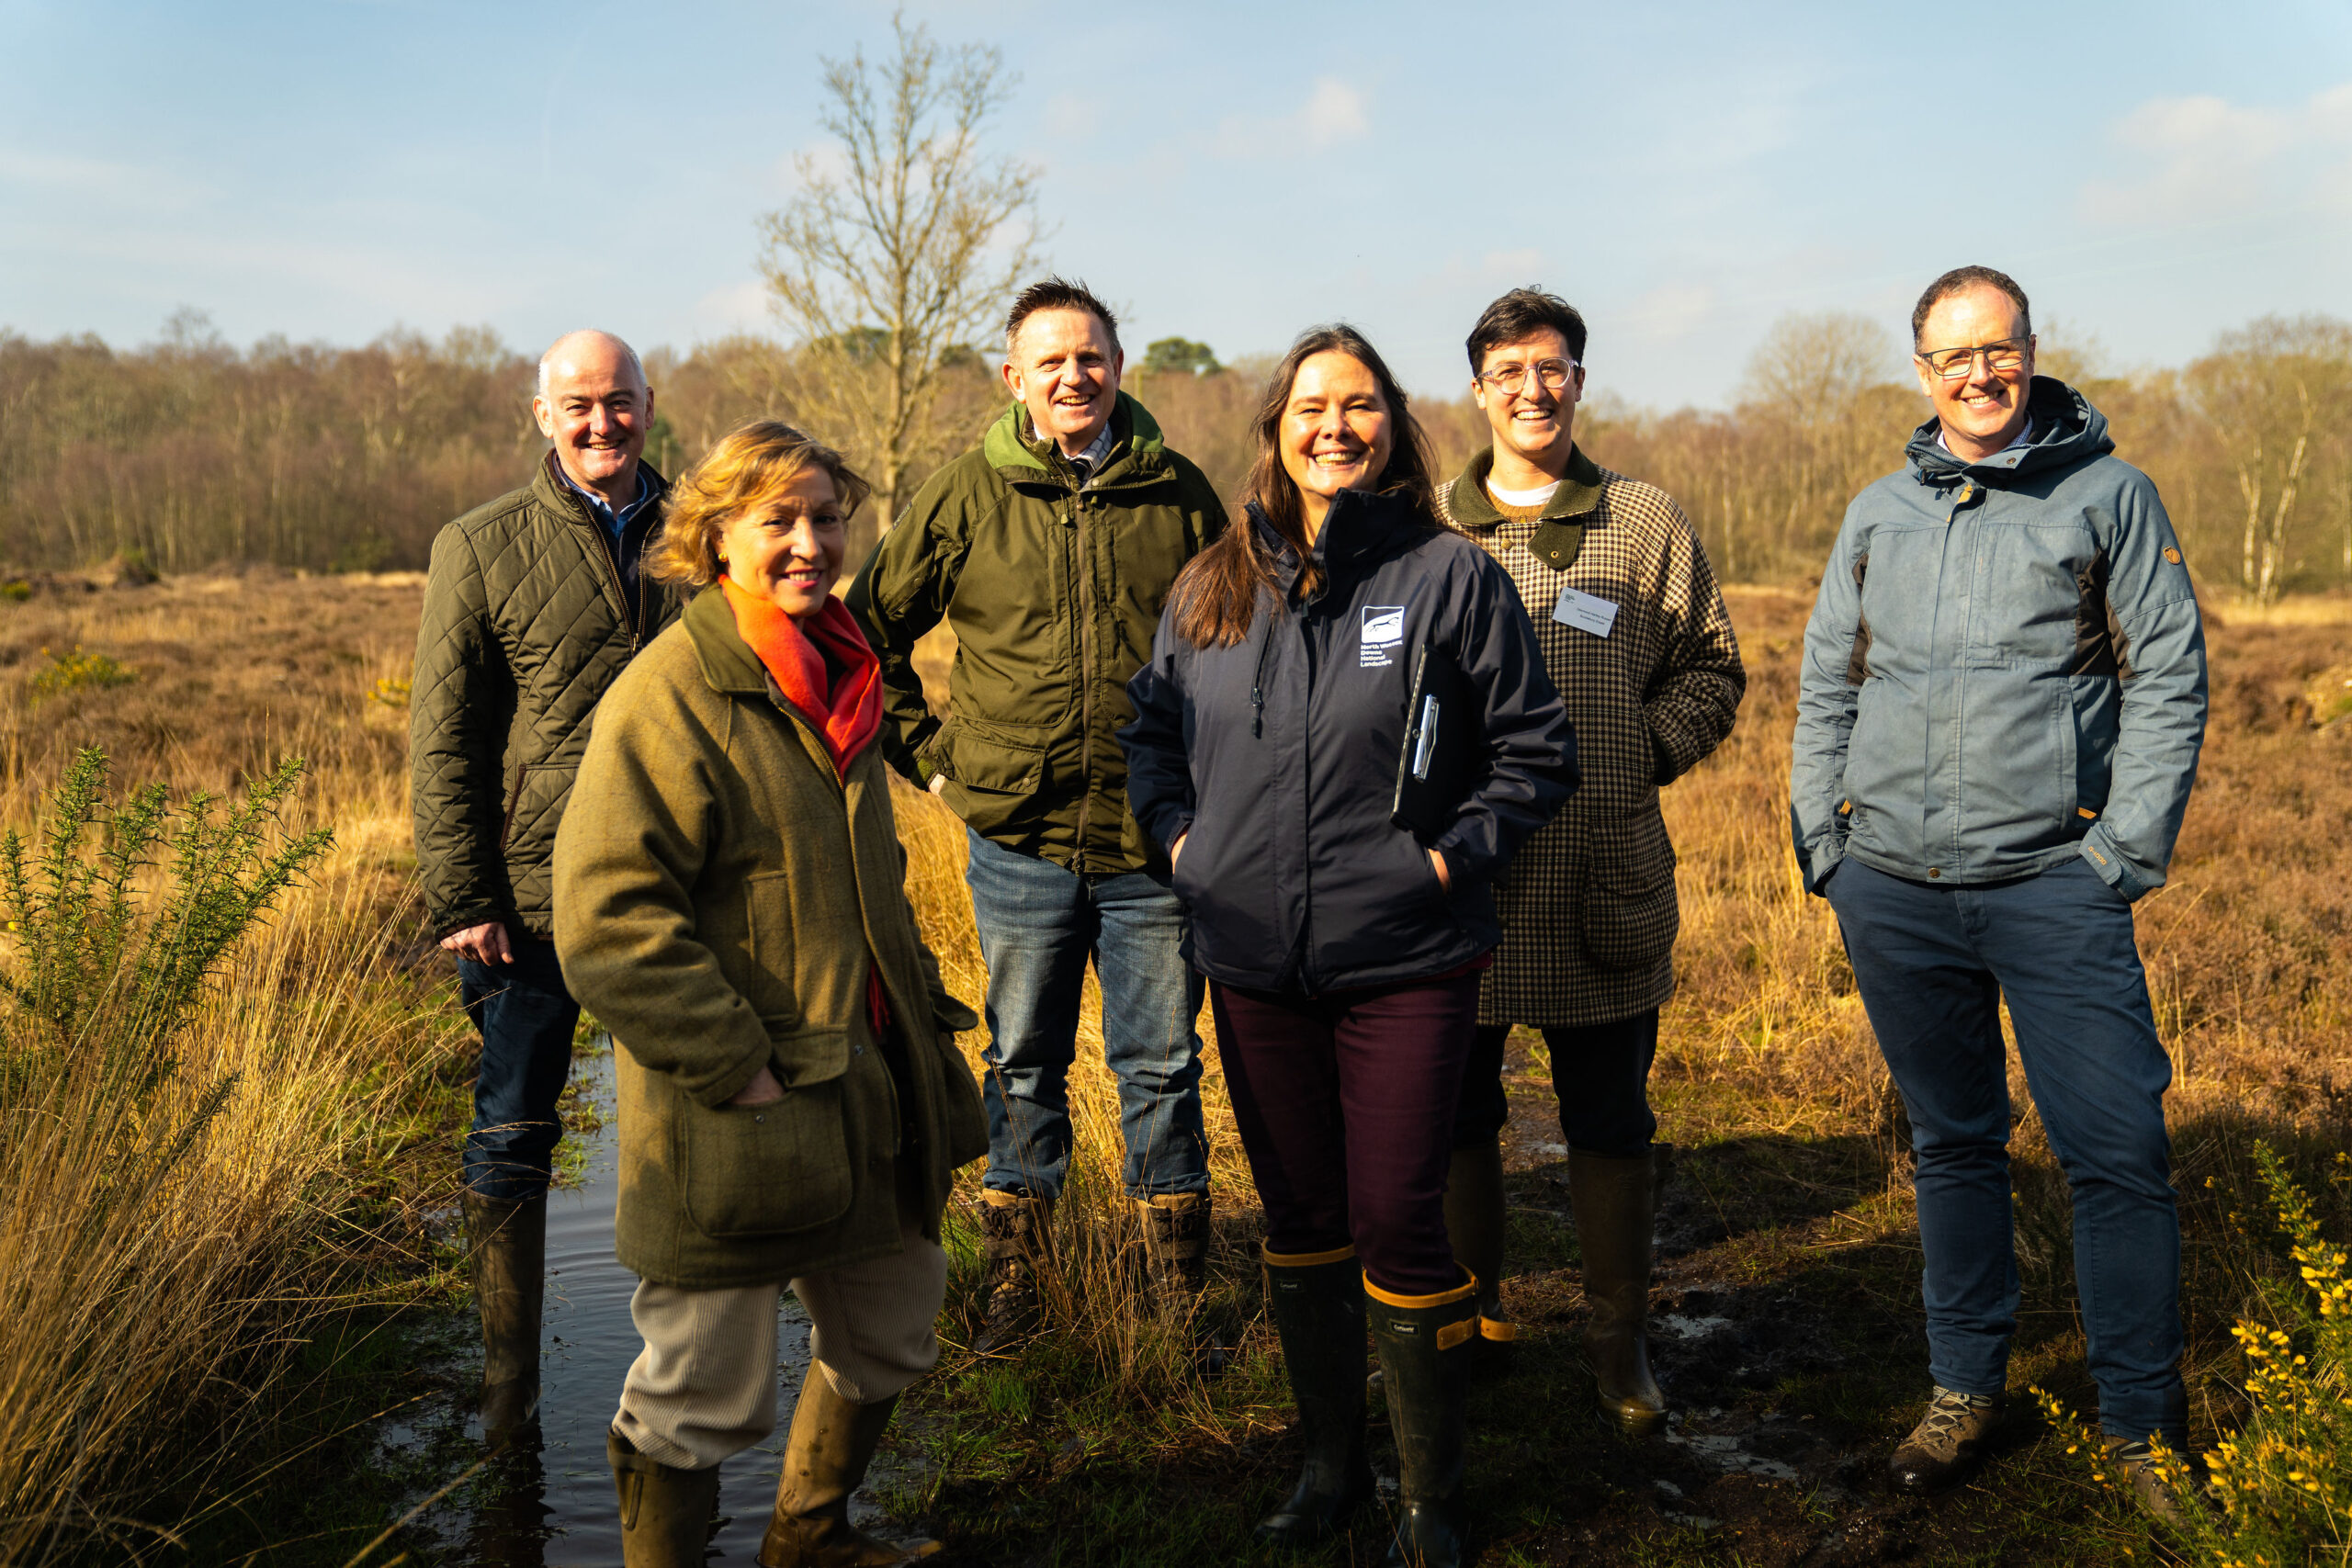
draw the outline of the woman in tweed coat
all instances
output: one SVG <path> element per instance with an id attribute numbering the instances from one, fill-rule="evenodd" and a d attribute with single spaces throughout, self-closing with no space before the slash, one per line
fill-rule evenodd
<path id="1" fill-rule="evenodd" d="M 1498 1304 L 1505 1214 L 1498 1134 L 1509 1114 L 1499 1078 L 1505 1039 L 1514 1023 L 1542 1029 L 1550 1052 L 1591 1318 L 1586 1339 L 1604 1416 L 1634 1433 L 1662 1422 L 1666 1405 L 1647 1366 L 1645 1330 L 1654 1207 L 1652 1137 L 1657 1125 L 1645 1098 L 1661 1005 L 1674 993 L 1672 949 L 1679 927 L 1673 851 L 1659 810 L 1658 790 L 1702 760 L 1730 732 L 1747 680 L 1729 616 L 1695 531 L 1674 501 L 1657 489 L 1600 468 L 1573 444 L 1573 417 L 1584 379 L 1585 321 L 1561 299 L 1521 288 L 1495 300 L 1468 337 L 1474 395 L 1487 416 L 1495 441 L 1438 493 L 1442 516 L 1501 563 L 1517 587 L 1577 735 L 1584 785 L 1555 818 L 1528 840 L 1496 888 L 1505 938 L 1481 989 L 1476 1039 L 1460 1100 L 1446 1215 L 1458 1257 L 1483 1283 L 1482 1340 L 1507 1343 L 1512 1331 Z"/>

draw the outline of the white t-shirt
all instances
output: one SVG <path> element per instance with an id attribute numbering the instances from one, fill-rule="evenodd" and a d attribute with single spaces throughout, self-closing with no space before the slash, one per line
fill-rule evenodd
<path id="1" fill-rule="evenodd" d="M 1559 480 L 1537 488 L 1524 491 L 1507 491 L 1489 482 L 1486 487 L 1493 498 L 1503 504 L 1517 508 L 1536 507 L 1547 502 L 1557 491 Z"/>

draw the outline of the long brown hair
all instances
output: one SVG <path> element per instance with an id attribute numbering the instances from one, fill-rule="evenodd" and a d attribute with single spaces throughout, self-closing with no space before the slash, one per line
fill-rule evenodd
<path id="1" fill-rule="evenodd" d="M 1436 527 L 1432 456 L 1425 434 L 1410 410 L 1408 397 L 1371 343 L 1351 326 L 1333 324 L 1312 328 L 1298 337 L 1274 370 L 1250 426 L 1256 453 L 1240 497 L 1246 507 L 1259 512 L 1306 565 L 1299 585 L 1303 595 L 1318 586 L 1299 491 L 1283 467 L 1279 444 L 1283 419 L 1299 369 L 1309 357 L 1327 352 L 1345 353 L 1372 373 L 1388 407 L 1394 429 L 1390 456 L 1373 487 L 1377 493 L 1405 498 Z M 1173 586 L 1177 633 L 1194 647 L 1234 646 L 1247 639 L 1261 590 L 1275 587 L 1274 570 L 1251 522 L 1245 514 L 1186 567 Z"/>

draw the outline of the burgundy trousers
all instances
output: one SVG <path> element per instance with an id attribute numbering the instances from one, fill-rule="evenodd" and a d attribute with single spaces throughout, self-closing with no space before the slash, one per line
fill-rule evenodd
<path id="1" fill-rule="evenodd" d="M 1448 1292 L 1464 1281 L 1446 1232 L 1443 1210 L 1457 1100 L 1474 1032 L 1480 974 L 1317 997 L 1254 992 L 1211 984 L 1218 1050 L 1238 1131 L 1267 1218 L 1269 1251 L 1312 1255 L 1353 1246 L 1370 1281 L 1393 1294 L 1418 1296 Z"/>

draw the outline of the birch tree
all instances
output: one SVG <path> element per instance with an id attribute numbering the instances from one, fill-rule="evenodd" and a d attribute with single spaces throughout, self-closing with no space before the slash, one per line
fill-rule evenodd
<path id="1" fill-rule="evenodd" d="M 1037 263 L 1036 168 L 983 152 L 982 135 L 1018 82 L 992 46 L 944 47 L 901 14 L 893 18 L 894 55 L 870 63 L 862 49 L 846 61 L 825 60 L 820 122 L 833 143 L 826 155 L 805 154 L 797 162 L 802 189 L 787 206 L 763 216 L 762 271 L 793 344 L 798 406 L 874 484 L 874 533 L 888 528 L 914 479 L 967 433 L 941 428 L 941 394 L 948 378 L 969 367 L 969 344 L 992 336 L 1007 299 Z"/>

